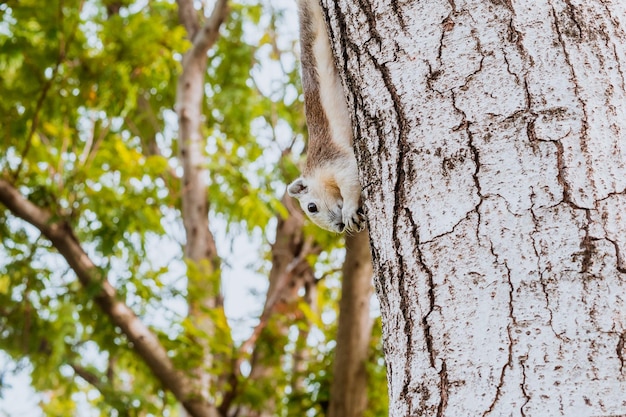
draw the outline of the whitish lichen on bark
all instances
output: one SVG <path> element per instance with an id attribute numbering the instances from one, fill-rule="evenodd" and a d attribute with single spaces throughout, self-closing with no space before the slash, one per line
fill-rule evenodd
<path id="1" fill-rule="evenodd" d="M 333 40 L 355 125 L 355 143 L 365 195 L 383 323 L 392 415 L 598 415 L 626 413 L 624 358 L 626 322 L 626 219 L 626 87 L 626 4 L 604 1 L 477 2 L 429 1 L 398 3 L 394 9 L 380 1 L 327 2 Z"/>

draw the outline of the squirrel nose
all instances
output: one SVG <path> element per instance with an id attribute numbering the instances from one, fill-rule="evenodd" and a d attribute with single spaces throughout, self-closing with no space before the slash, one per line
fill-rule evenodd
<path id="1" fill-rule="evenodd" d="M 345 224 L 343 223 L 339 223 L 338 225 L 340 233 L 341 232 L 345 229 Z"/>

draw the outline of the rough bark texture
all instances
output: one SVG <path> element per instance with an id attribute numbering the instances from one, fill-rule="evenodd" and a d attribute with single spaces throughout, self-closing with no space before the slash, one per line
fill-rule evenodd
<path id="1" fill-rule="evenodd" d="M 208 175 L 204 165 L 204 151 L 206 140 L 201 133 L 202 114 L 204 95 L 204 80 L 207 62 L 207 52 L 217 39 L 219 28 L 226 17 L 228 9 L 226 0 L 219 0 L 216 4 L 213 12 L 203 28 L 199 28 L 197 13 L 191 0 L 178 0 L 180 21 L 187 29 L 189 38 L 192 42 L 192 47 L 183 57 L 183 72 L 178 82 L 176 107 L 179 123 L 179 139 L 180 159 L 183 167 L 182 202 L 182 215 L 186 234 L 185 257 L 196 265 L 206 281 L 216 281 L 208 278 L 218 268 L 216 247 L 208 223 L 208 202 L 206 180 Z M 207 299 L 197 307 L 193 302 L 190 308 L 200 310 L 205 307 L 212 308 L 218 304 L 219 298 L 215 290 L 202 288 L 213 300 Z"/>
<path id="2" fill-rule="evenodd" d="M 110 319 L 112 323 L 118 326 L 132 344 L 134 349 L 166 389 L 170 389 L 191 417 L 213 417 L 217 415 L 213 406 L 203 399 L 201 392 L 195 390 L 196 385 L 194 380 L 174 367 L 165 349 L 156 336 L 117 295 L 117 291 L 109 282 L 105 273 L 96 266 L 86 253 L 76 238 L 69 224 L 62 221 L 55 222 L 50 212 L 37 206 L 22 196 L 18 190 L 7 181 L 0 179 L 0 202 L 8 208 L 13 214 L 34 226 L 46 237 L 65 259 L 84 287 L 90 289 L 101 288 L 94 296 L 96 303 Z"/>
<path id="3" fill-rule="evenodd" d="M 211 337 L 215 332 L 212 318 L 208 312 L 222 307 L 219 276 L 219 261 L 213 236 L 209 228 L 207 186 L 205 181 L 208 175 L 204 165 L 206 140 L 202 134 L 201 128 L 207 58 L 207 53 L 217 39 L 220 26 L 228 14 L 227 0 L 217 0 L 212 13 L 203 26 L 199 25 L 198 14 L 194 7 L 192 0 L 178 0 L 180 22 L 185 26 L 192 45 L 191 49 L 183 56 L 182 73 L 178 81 L 176 109 L 179 123 L 179 155 L 183 170 L 181 197 L 183 222 L 186 234 L 186 240 L 184 252 L 188 265 L 188 293 L 189 315 L 195 326 Z M 217 379 L 213 372 L 213 357 L 208 340 L 198 340 L 204 351 L 203 357 L 204 367 L 196 371 L 200 391 L 208 399 Z"/>
<path id="4" fill-rule="evenodd" d="M 368 234 L 366 230 L 357 234 L 346 236 L 346 257 L 343 267 L 342 292 L 334 364 L 333 381 L 331 387 L 331 395 L 328 417 L 362 417 L 367 407 L 367 380 L 366 365 L 372 329 L 373 321 L 370 315 L 370 301 L 372 294 L 372 267 Z"/>
<path id="5" fill-rule="evenodd" d="M 626 2 L 602 0 L 483 1 L 431 0 L 392 3 L 373 0 L 323 1 L 355 125 L 355 145 L 365 191 L 378 295 L 380 300 L 388 370 L 391 416 L 590 416 L 626 414 L 626 54 Z"/>

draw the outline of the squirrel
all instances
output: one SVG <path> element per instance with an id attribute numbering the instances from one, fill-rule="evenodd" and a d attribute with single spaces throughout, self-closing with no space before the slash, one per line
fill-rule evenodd
<path id="1" fill-rule="evenodd" d="M 302 208 L 312 222 L 324 229 L 336 232 L 359 232 L 365 228 L 365 218 L 362 208 L 361 187 L 359 181 L 357 163 L 352 145 L 352 130 L 350 118 L 340 79 L 333 56 L 322 10 L 319 0 L 298 0 L 300 35 L 302 83 L 305 103 L 305 113 L 309 137 L 306 163 L 301 176 L 290 184 L 287 190 L 289 195 L 298 199 Z"/>

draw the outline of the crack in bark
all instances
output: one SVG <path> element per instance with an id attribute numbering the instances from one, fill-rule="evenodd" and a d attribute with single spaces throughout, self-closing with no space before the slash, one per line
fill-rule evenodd
<path id="1" fill-rule="evenodd" d="M 395 250 L 398 255 L 398 284 L 399 292 L 402 293 L 405 286 L 405 261 L 401 253 L 402 244 L 398 231 L 401 225 L 400 217 L 405 200 L 404 178 L 405 174 L 403 167 L 407 146 L 407 136 L 408 132 L 407 119 L 402 104 L 401 98 L 397 91 L 389 70 L 386 65 L 379 62 L 372 54 L 368 52 L 369 57 L 376 70 L 380 74 L 393 106 L 395 116 L 398 142 L 397 151 L 397 162 L 394 189 L 393 227 L 392 238 Z M 407 345 L 404 382 L 401 394 L 404 398 L 408 398 L 408 384 L 410 380 L 410 361 L 413 345 L 412 341 L 413 325 L 409 312 L 406 297 L 401 297 L 400 307 L 404 322 L 404 332 L 407 338 L 406 347 Z M 371 10 L 367 7 L 363 8 L 363 3 L 361 2 L 362 10 L 365 14 L 375 38 L 381 46 L 382 42 L 374 27 L 375 18 Z"/>
<path id="2" fill-rule="evenodd" d="M 430 325 L 428 322 L 429 315 L 434 311 L 435 305 L 435 296 L 434 291 L 435 287 L 432 270 L 426 265 L 421 248 L 424 244 L 420 242 L 418 228 L 408 208 L 405 209 L 405 213 L 412 227 L 412 233 L 415 240 L 417 251 L 417 261 L 428 277 L 428 295 L 429 303 L 428 310 L 422 319 L 422 325 L 424 329 L 426 346 L 429 354 L 430 363 L 431 367 L 436 368 L 435 360 L 436 356 L 432 342 L 432 336 L 430 332 Z"/>
<path id="3" fill-rule="evenodd" d="M 441 23 L 442 30 L 441 35 L 439 42 L 437 57 L 437 60 L 440 66 L 442 65 L 442 54 L 445 35 L 446 37 L 446 32 L 452 31 L 455 25 L 454 21 L 451 16 L 455 13 L 454 9 Z M 441 72 L 436 70 L 438 76 Z"/>
<path id="4" fill-rule="evenodd" d="M 475 164 L 475 170 L 472 175 L 476 189 L 477 194 L 480 200 L 476 208 L 479 216 L 479 224 L 480 222 L 480 213 L 477 208 L 482 204 L 484 198 L 479 178 L 480 168 L 480 157 L 478 147 L 474 145 L 473 138 L 473 134 L 470 129 L 470 124 L 468 121 L 467 125 L 466 132 L 468 136 L 468 145 L 472 153 Z"/>
<path id="5" fill-rule="evenodd" d="M 624 263 L 623 255 L 621 253 L 620 247 L 617 241 L 611 239 L 606 236 L 605 235 L 605 239 L 613 245 L 615 249 L 616 255 L 616 268 L 618 272 L 622 273 L 626 273 L 626 267 L 621 267 L 622 263 Z"/>
<path id="6" fill-rule="evenodd" d="M 524 394 L 525 401 L 520 407 L 520 413 L 522 417 L 526 417 L 526 413 L 524 412 L 524 408 L 530 401 L 531 397 L 526 390 L 526 376 L 525 361 L 529 358 L 526 354 L 524 357 L 521 357 L 519 363 L 521 368 L 522 374 L 522 380 L 520 386 L 523 396 Z"/>
<path id="7" fill-rule="evenodd" d="M 340 54 L 343 60 L 343 71 L 340 72 L 344 88 L 344 92 L 352 92 L 352 102 L 356 104 L 352 106 L 353 110 L 352 118 L 354 123 L 352 123 L 353 129 L 357 129 L 354 135 L 354 146 L 358 139 L 362 137 L 359 123 L 354 122 L 358 120 L 357 109 L 359 106 L 356 105 L 357 99 L 356 89 L 357 83 L 354 79 L 348 65 L 349 60 L 348 53 L 348 48 L 352 50 L 354 56 L 359 60 L 358 49 L 349 39 L 345 15 L 340 8 L 338 2 L 332 2 L 336 19 L 339 38 L 337 43 L 335 40 L 336 38 L 333 32 L 333 27 L 330 23 L 330 18 L 328 14 L 329 9 L 322 7 L 329 31 L 330 44 L 333 51 L 338 56 Z M 338 42 L 340 50 L 336 51 L 335 46 Z"/>
<path id="8" fill-rule="evenodd" d="M 547 283 L 544 274 L 545 271 L 541 269 L 540 262 L 541 256 L 535 239 L 535 235 L 538 231 L 539 227 L 539 221 L 534 211 L 535 208 L 534 203 L 534 191 L 531 195 L 531 206 L 529 211 L 533 220 L 534 230 L 529 235 L 531 240 L 534 253 L 537 260 L 537 271 L 539 275 L 539 283 L 541 286 L 545 301 L 547 310 L 549 314 L 548 323 L 553 333 L 559 340 L 564 341 L 564 337 L 555 331 L 553 324 L 554 313 L 550 305 L 550 299 L 547 288 Z"/>
<path id="9" fill-rule="evenodd" d="M 476 49 L 481 56 L 479 63 L 478 68 L 476 69 L 465 77 L 465 83 L 456 89 L 463 91 L 467 89 L 470 82 L 471 82 L 475 75 L 482 71 L 485 58 L 489 55 L 484 54 L 482 48 L 480 40 L 473 29 L 471 33 L 473 39 L 476 41 Z M 458 110 L 458 107 L 456 107 L 456 103 L 453 103 L 453 107 Z M 465 114 L 466 113 L 462 112 L 464 117 L 465 120 Z"/>
<path id="10" fill-rule="evenodd" d="M 404 32 L 408 34 L 406 22 L 404 18 L 404 14 L 402 12 L 403 8 L 399 6 L 399 2 L 397 1 L 392 1 L 390 4 L 391 9 L 394 13 L 395 17 L 396 16 L 401 28 Z"/>
<path id="11" fill-rule="evenodd" d="M 444 92 L 437 90 L 433 84 L 433 81 L 436 81 L 442 73 L 440 70 L 433 70 L 431 63 L 425 60 L 424 62 L 425 64 L 428 68 L 428 74 L 426 78 L 426 82 L 427 88 L 433 91 L 439 95 L 439 96 L 444 97 Z"/>
<path id="12" fill-rule="evenodd" d="M 508 356 L 507 361 L 502 368 L 498 384 L 496 387 L 496 394 L 488 409 L 483 413 L 483 417 L 491 413 L 501 396 L 501 390 L 504 385 L 504 380 L 507 367 L 508 368 L 512 368 L 513 360 L 513 344 L 514 346 L 513 338 L 511 334 L 511 324 L 515 324 L 516 320 L 514 314 L 513 299 L 514 289 L 511 277 L 511 271 L 506 261 L 501 264 L 506 268 L 507 274 L 507 282 L 509 286 L 509 318 L 512 320 L 507 324 L 508 346 Z M 492 242 L 490 242 L 490 248 L 492 255 L 496 258 L 496 263 L 500 264 L 499 257 L 495 252 L 495 249 Z"/>
<path id="13" fill-rule="evenodd" d="M 528 67 L 533 67 L 535 64 L 533 57 L 529 55 L 523 43 L 524 39 L 523 33 L 517 30 L 515 27 L 513 17 L 509 21 L 508 29 L 509 33 L 508 40 L 515 45 L 519 53 L 522 57 L 528 61 Z M 515 15 L 514 10 L 511 14 Z"/>
<path id="14" fill-rule="evenodd" d="M 611 48 L 606 48 L 612 50 L 614 57 L 618 73 L 621 79 L 621 87 L 622 91 L 626 91 L 626 76 L 621 66 L 621 61 L 617 52 L 615 43 L 613 43 Z M 619 25 L 620 24 L 616 23 L 617 19 L 613 17 L 611 11 L 606 2 L 602 1 L 600 3 L 604 8 L 610 20 L 613 24 L 615 29 L 620 29 Z M 626 36 L 626 32 L 622 31 L 614 38 L 619 39 L 624 39 Z M 607 34 L 607 47 L 609 41 L 612 37 Z"/>
<path id="15" fill-rule="evenodd" d="M 455 11 L 456 13 L 456 4 L 454 0 L 448 0 L 448 2 L 450 5 L 454 13 Z"/>
<path id="16" fill-rule="evenodd" d="M 604 232 L 604 238 L 614 246 L 616 254 L 616 268 L 618 272 L 622 273 L 626 273 L 626 260 L 623 257 L 620 247 L 619 242 L 610 238 L 609 237 L 609 232 L 606 228 L 606 222 L 602 222 L 602 228 Z M 619 192 L 614 192 L 610 193 L 605 197 L 596 201 L 596 211 L 598 211 L 597 207 L 599 202 L 603 202 L 613 197 L 617 196 L 626 195 L 626 189 Z M 622 266 L 623 263 L 625 266 Z"/>
<path id="17" fill-rule="evenodd" d="M 552 309 L 550 305 L 550 298 L 548 292 L 546 279 L 544 277 L 543 271 L 539 271 L 539 283 L 541 287 L 543 295 L 545 300 L 546 308 L 549 314 L 548 320 L 548 324 L 553 333 L 557 339 L 563 342 L 567 341 L 561 334 L 557 333 L 553 326 L 553 322 L 554 314 Z"/>
<path id="18" fill-rule="evenodd" d="M 443 237 L 453 233 L 459 225 L 468 220 L 472 214 L 477 214 L 479 222 L 480 220 L 480 214 L 478 211 L 482 203 L 482 199 L 472 210 L 468 211 L 464 217 L 459 220 L 456 224 L 454 224 L 450 230 L 434 236 L 430 239 L 426 241 L 421 242 L 422 245 L 432 243 Z"/>
<path id="19" fill-rule="evenodd" d="M 585 158 L 586 176 L 590 184 L 592 190 L 595 190 L 595 183 L 593 179 L 593 169 L 592 162 L 589 157 L 587 142 L 590 139 L 589 134 L 588 113 L 587 105 L 581 96 L 581 88 L 565 42 L 560 26 L 556 10 L 552 7 L 553 24 L 560 45 L 563 52 L 565 61 L 570 71 L 570 79 L 574 87 L 574 95 L 579 104 L 582 111 L 580 138 L 581 153 Z M 562 160 L 563 150 L 562 143 L 559 151 Z M 566 201 L 571 202 L 571 193 Z M 571 16 L 569 17 L 577 24 L 579 24 Z M 565 181 L 563 176 L 560 177 Z"/>
<path id="20" fill-rule="evenodd" d="M 384 84 L 392 102 L 397 126 L 398 154 L 396 160 L 398 161 L 396 169 L 396 177 L 394 187 L 394 211 L 393 222 L 394 226 L 393 235 L 393 239 L 398 253 L 401 246 L 397 233 L 400 223 L 398 217 L 405 199 L 404 190 L 404 178 L 405 174 L 403 169 L 404 161 L 407 148 L 407 133 L 408 135 L 407 121 L 402 104 L 401 98 L 397 91 L 389 70 L 385 65 L 378 62 L 374 57 L 369 54 L 372 62 L 376 69 L 382 77 Z"/>
<path id="21" fill-rule="evenodd" d="M 479 217 L 479 223 L 480 221 L 480 214 L 478 210 L 484 198 L 479 179 L 480 163 L 478 147 L 473 142 L 473 134 L 471 131 L 471 122 L 467 120 L 467 116 L 465 112 L 458 107 L 456 103 L 456 97 L 454 91 L 450 90 L 452 101 L 452 105 L 455 110 L 462 115 L 462 122 L 452 130 L 464 130 L 468 137 L 468 146 L 472 154 L 473 160 L 475 164 L 475 170 L 472 175 L 476 189 L 476 192 L 480 200 L 475 209 Z M 484 54 L 481 60 L 480 68 L 476 72 L 480 71 L 482 67 L 482 62 L 485 57 Z"/>
<path id="22" fill-rule="evenodd" d="M 571 191 L 570 186 L 568 182 L 564 177 L 566 168 L 564 162 L 564 148 L 562 142 L 559 140 L 553 142 L 557 150 L 556 154 L 557 160 L 557 182 L 562 186 L 563 192 L 562 201 L 570 205 L 574 205 L 571 198 Z"/>
<path id="23" fill-rule="evenodd" d="M 624 373 L 625 372 L 626 364 L 625 354 L 626 348 L 626 332 L 622 332 L 620 335 L 616 348 L 616 352 L 619 360 L 620 360 L 620 373 Z"/>
<path id="24" fill-rule="evenodd" d="M 373 38 L 376 42 L 381 49 L 382 47 L 382 38 L 376 28 L 376 19 L 371 7 L 371 4 L 367 1 L 362 0 L 358 0 L 358 5 L 360 6 L 360 10 L 363 11 L 370 29 L 368 32 Z M 369 39 L 366 43 L 369 43 Z"/>
<path id="25" fill-rule="evenodd" d="M 425 273 L 428 279 L 428 296 L 429 304 L 427 313 L 423 317 L 421 322 L 424 333 L 424 340 L 429 357 L 430 366 L 436 370 L 436 353 L 433 347 L 433 338 L 430 330 L 430 326 L 428 319 L 435 308 L 435 295 L 434 291 L 435 287 L 432 270 L 426 265 L 421 248 L 422 244 L 420 241 L 418 228 L 409 209 L 405 207 L 405 214 L 411 226 L 412 234 L 414 238 L 417 251 L 417 259 L 418 263 Z M 448 395 L 447 392 L 449 387 L 447 377 L 447 368 L 446 370 L 445 360 L 442 364 L 442 368 L 439 372 L 440 378 L 440 403 L 438 409 L 445 410 Z M 408 366 L 405 370 L 409 371 Z M 408 414 L 411 415 L 411 409 Z"/>
<path id="26" fill-rule="evenodd" d="M 410 366 L 413 349 L 412 337 L 413 331 L 413 325 L 410 317 L 407 297 L 401 295 L 400 300 L 400 310 L 404 324 L 403 332 L 406 339 L 406 353 L 404 367 L 405 372 L 401 394 L 404 399 L 409 398 L 409 384 L 411 380 L 410 373 Z M 394 210 L 394 227 L 393 238 L 394 244 L 398 258 L 398 294 L 406 294 L 405 277 L 405 261 L 400 249 L 401 244 L 397 235 L 398 215 Z"/>
<path id="27" fill-rule="evenodd" d="M 437 417 L 443 417 L 447 407 L 448 399 L 448 392 L 449 384 L 447 370 L 447 366 L 445 361 L 442 361 L 442 367 L 439 373 L 440 379 L 440 401 L 437 408 Z"/>
<path id="28" fill-rule="evenodd" d="M 582 28 L 581 25 L 576 17 L 576 8 L 572 5 L 570 0 L 565 0 L 565 3 L 567 7 L 567 15 L 575 26 L 578 32 L 578 33 L 577 37 L 582 38 L 583 33 L 584 33 Z"/>
<path id="29" fill-rule="evenodd" d="M 597 239 L 591 237 L 589 233 L 590 224 L 592 222 L 590 210 L 585 209 L 585 215 L 587 221 L 583 227 L 585 234 L 580 244 L 580 248 L 582 249 L 582 268 L 581 272 L 588 273 L 591 265 L 595 246 L 593 242 L 597 240 Z"/>
<path id="30" fill-rule="evenodd" d="M 523 79 L 523 85 L 525 96 L 525 111 L 531 118 L 527 121 L 526 130 L 527 136 L 530 143 L 534 150 L 536 150 L 536 143 L 538 139 L 535 128 L 535 123 L 538 117 L 537 113 L 533 112 L 533 104 L 532 95 L 529 88 L 528 82 L 526 74 Z"/>
<path id="31" fill-rule="evenodd" d="M 536 146 L 535 142 L 537 142 L 537 136 L 535 128 L 535 124 L 537 117 L 537 116 L 533 114 L 532 116 L 534 116 L 529 120 L 528 120 L 526 128 L 526 132 L 528 139 L 531 144 L 531 146 L 535 147 Z"/>
<path id="32" fill-rule="evenodd" d="M 506 65 L 506 68 L 507 72 L 515 78 L 516 84 L 520 85 L 520 79 L 519 75 L 515 73 L 511 70 L 511 66 L 507 56 L 506 49 L 502 48 L 500 50 L 503 55 L 503 58 Z M 526 103 L 528 109 L 528 101 L 529 103 L 528 96 L 528 91 L 525 92 L 527 92 L 526 96 Z"/>
<path id="33" fill-rule="evenodd" d="M 596 203 L 601 202 L 603 202 L 615 196 L 622 196 L 620 195 L 626 196 L 626 189 L 623 189 L 625 190 L 612 192 L 607 194 L 607 196 L 597 200 Z"/>
<path id="34" fill-rule="evenodd" d="M 612 45 L 612 50 L 614 55 L 617 71 L 620 77 L 621 81 L 621 87 L 622 91 L 626 91 L 626 76 L 621 66 L 621 62 L 618 56 L 618 55 L 615 44 Z"/>

